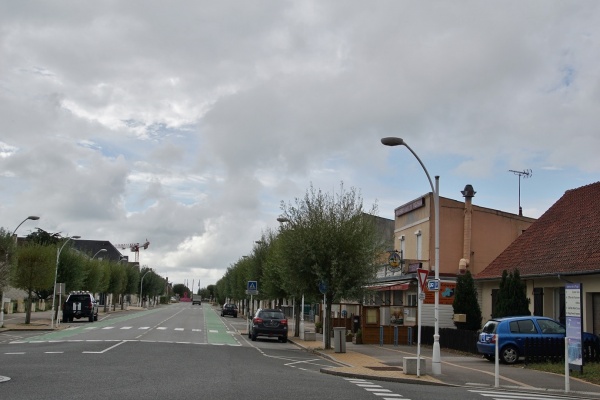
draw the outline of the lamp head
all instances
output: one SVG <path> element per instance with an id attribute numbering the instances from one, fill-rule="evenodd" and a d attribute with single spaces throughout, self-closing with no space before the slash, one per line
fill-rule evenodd
<path id="1" fill-rule="evenodd" d="M 69 237 L 72 239 L 78 239 L 82 237 L 78 235 L 74 235 L 74 236 Z"/>
<path id="2" fill-rule="evenodd" d="M 387 146 L 400 146 L 405 144 L 403 140 L 403 139 L 395 137 L 387 137 L 381 139 L 381 143 Z"/>
<path id="3" fill-rule="evenodd" d="M 27 219 L 30 220 L 38 220 L 41 218 L 38 216 L 28 216 Z"/>
<path id="4" fill-rule="evenodd" d="M 288 218 L 283 217 L 279 217 L 278 216 L 277 221 L 281 223 L 290 222 Z"/>

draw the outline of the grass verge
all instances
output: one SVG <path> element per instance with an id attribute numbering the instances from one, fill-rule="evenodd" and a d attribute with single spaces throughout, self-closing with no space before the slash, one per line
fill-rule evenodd
<path id="1" fill-rule="evenodd" d="M 575 371 L 570 372 L 571 377 L 577 378 L 588 382 L 600 385 L 600 363 L 589 363 L 583 366 L 583 374 Z M 537 363 L 535 364 L 530 364 L 524 365 L 525 368 L 538 370 L 546 372 L 550 372 L 559 374 L 564 375 L 565 367 L 563 363 Z"/>

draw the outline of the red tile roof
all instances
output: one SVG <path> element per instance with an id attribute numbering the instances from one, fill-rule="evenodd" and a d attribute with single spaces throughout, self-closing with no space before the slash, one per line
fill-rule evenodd
<path id="1" fill-rule="evenodd" d="M 505 269 L 509 271 L 518 269 L 521 277 L 528 277 L 558 275 L 600 274 L 600 181 L 586 186 L 566 191 L 564 195 L 505 250 L 481 272 L 473 278 L 478 279 L 499 279 Z"/>

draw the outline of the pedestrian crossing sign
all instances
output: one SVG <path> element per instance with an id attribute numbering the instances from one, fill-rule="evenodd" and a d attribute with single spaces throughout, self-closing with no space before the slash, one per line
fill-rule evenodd
<path id="1" fill-rule="evenodd" d="M 258 291 L 257 282 L 258 281 L 248 281 L 247 286 L 247 290 L 250 294 Z"/>

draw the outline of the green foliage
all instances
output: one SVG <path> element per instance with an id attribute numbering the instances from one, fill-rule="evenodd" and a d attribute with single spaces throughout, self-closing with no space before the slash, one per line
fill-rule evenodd
<path id="1" fill-rule="evenodd" d="M 18 248 L 17 255 L 17 267 L 13 276 L 12 284 L 16 287 L 27 291 L 31 291 L 39 289 L 44 289 L 53 286 L 55 270 L 55 249 L 51 247 L 34 244 L 30 244 Z"/>
<path id="2" fill-rule="evenodd" d="M 58 269 L 57 282 L 65 283 L 66 291 L 67 293 L 75 290 L 84 290 L 85 272 L 86 272 L 82 265 L 85 264 L 87 257 L 84 256 L 71 250 L 69 242 L 63 249 L 60 254 Z"/>
<path id="3" fill-rule="evenodd" d="M 44 229 L 37 228 L 37 230 L 31 233 L 26 237 L 28 242 L 38 244 L 44 246 L 51 246 L 56 245 L 61 242 L 61 237 L 60 233 L 50 233 L 43 230 Z"/>
<path id="4" fill-rule="evenodd" d="M 13 267 L 13 261 L 16 250 L 15 242 L 10 232 L 3 228 L 0 228 L 0 294 L 3 287 L 9 283 L 10 278 Z"/>
<path id="5" fill-rule="evenodd" d="M 516 269 L 510 273 L 505 270 L 503 272 L 499 288 L 495 307 L 493 311 L 493 316 L 496 318 L 508 316 L 517 316 L 530 315 L 529 304 L 530 300 L 526 297 L 526 284 L 521 279 L 518 269 Z"/>
<path id="6" fill-rule="evenodd" d="M 188 295 L 190 294 L 190 290 L 186 285 L 182 284 L 175 284 L 172 289 L 173 293 L 177 295 L 182 298 L 183 296 L 184 298 L 184 293 L 188 293 Z"/>
<path id="7" fill-rule="evenodd" d="M 55 258 L 54 260 L 55 251 L 54 247 L 47 246 L 43 246 L 36 244 L 31 244 L 17 248 L 17 267 L 13 276 L 12 284 L 16 287 L 25 290 L 28 295 L 28 304 L 25 323 L 30 323 L 32 294 L 36 290 L 44 289 L 53 285 L 55 274 Z"/>
<path id="8" fill-rule="evenodd" d="M 126 275 L 127 282 L 124 291 L 125 295 L 126 294 L 136 293 L 138 289 L 140 281 L 139 264 L 125 263 L 126 264 L 121 263 L 124 267 Z"/>
<path id="9" fill-rule="evenodd" d="M 476 331 L 481 328 L 482 316 L 480 307 L 478 302 L 477 293 L 472 275 L 469 270 L 464 275 L 460 275 L 457 277 L 456 286 L 453 304 L 454 314 L 466 314 L 466 322 L 455 322 L 455 324 L 458 329 L 462 329 Z"/>

